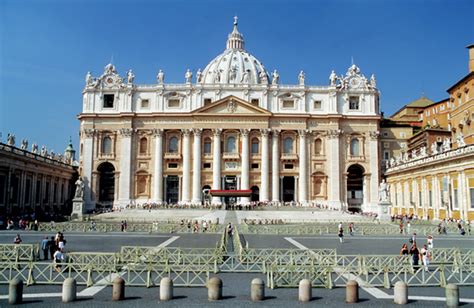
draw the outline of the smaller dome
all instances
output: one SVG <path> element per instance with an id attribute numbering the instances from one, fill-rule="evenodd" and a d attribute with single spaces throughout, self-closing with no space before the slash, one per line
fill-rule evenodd
<path id="1" fill-rule="evenodd" d="M 268 84 L 268 75 L 262 63 L 252 55 L 244 50 L 244 44 L 243 35 L 238 32 L 237 25 L 237 17 L 235 17 L 233 31 L 229 34 L 225 51 L 210 62 L 203 71 L 200 82 L 206 84 Z"/>

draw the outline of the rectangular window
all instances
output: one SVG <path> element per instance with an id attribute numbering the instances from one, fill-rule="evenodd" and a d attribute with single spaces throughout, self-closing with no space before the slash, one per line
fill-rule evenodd
<path id="1" fill-rule="evenodd" d="M 179 108 L 180 106 L 180 100 L 178 99 L 169 99 L 168 102 L 168 107 L 171 108 Z"/>
<path id="2" fill-rule="evenodd" d="M 142 99 L 141 102 L 141 108 L 149 108 L 149 100 L 147 99 Z"/>
<path id="3" fill-rule="evenodd" d="M 103 108 L 113 108 L 114 106 L 114 94 L 104 94 L 103 99 Z"/>
<path id="4" fill-rule="evenodd" d="M 322 108 L 322 102 L 319 100 L 315 100 L 313 105 L 315 110 L 321 110 Z"/>
<path id="5" fill-rule="evenodd" d="M 259 99 L 251 99 L 251 104 L 257 106 L 259 106 Z"/>
<path id="6" fill-rule="evenodd" d="M 285 164 L 284 167 L 286 169 L 293 169 L 294 165 L 292 164 Z"/>
<path id="7" fill-rule="evenodd" d="M 285 108 L 294 108 L 294 101 L 292 100 L 284 100 L 282 105 L 284 109 Z"/>
<path id="8" fill-rule="evenodd" d="M 205 98 L 204 101 L 204 106 L 206 106 L 212 103 L 212 100 L 209 98 Z"/>
<path id="9" fill-rule="evenodd" d="M 178 164 L 176 163 L 169 163 L 168 165 L 168 169 L 169 168 L 173 169 L 178 167 Z"/>
<path id="10" fill-rule="evenodd" d="M 383 137 L 388 137 L 388 132 L 383 132 Z"/>
<path id="11" fill-rule="evenodd" d="M 473 209 L 474 209 L 474 188 L 470 188 L 470 208 Z"/>
<path id="12" fill-rule="evenodd" d="M 359 110 L 359 97 L 357 96 L 350 96 L 349 99 L 349 109 L 352 110 Z"/>
<path id="13" fill-rule="evenodd" d="M 203 169 L 210 169 L 211 167 L 211 163 L 204 163 L 203 165 Z"/>
<path id="14" fill-rule="evenodd" d="M 252 163 L 251 166 L 252 169 L 258 169 L 259 168 L 259 164 L 257 163 Z"/>
<path id="15" fill-rule="evenodd" d="M 389 151 L 384 151 L 384 160 L 389 160 L 390 159 L 390 155 Z"/>
<path id="16" fill-rule="evenodd" d="M 384 142 L 383 147 L 386 149 L 390 148 L 390 143 L 388 142 Z"/>

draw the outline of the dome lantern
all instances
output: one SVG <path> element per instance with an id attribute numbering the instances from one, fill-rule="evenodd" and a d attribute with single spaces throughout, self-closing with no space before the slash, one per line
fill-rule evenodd
<path id="1" fill-rule="evenodd" d="M 233 30 L 228 36 L 228 41 L 227 39 L 226 49 L 240 49 L 240 50 L 244 49 L 244 44 L 243 35 L 239 32 L 237 27 L 238 25 L 238 18 L 236 15 L 234 18 L 233 29 Z"/>

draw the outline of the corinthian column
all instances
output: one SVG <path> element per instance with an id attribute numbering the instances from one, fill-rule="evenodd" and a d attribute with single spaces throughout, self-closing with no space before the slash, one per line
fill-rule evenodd
<path id="1" fill-rule="evenodd" d="M 299 201 L 302 205 L 306 205 L 307 203 L 307 155 L 306 138 L 307 130 L 299 130 L 299 188 L 298 193 Z"/>
<path id="2" fill-rule="evenodd" d="M 191 130 L 187 129 L 182 129 L 183 141 L 183 163 L 182 172 L 183 170 L 182 177 L 182 194 L 181 203 L 190 203 L 190 171 L 191 173 L 190 166 L 190 136 Z"/>
<path id="3" fill-rule="evenodd" d="M 201 187 L 201 139 L 202 129 L 196 128 L 198 129 L 193 129 L 194 134 L 193 153 L 193 194 L 192 203 L 199 204 L 201 203 L 201 194 L 202 196 Z"/>
<path id="4" fill-rule="evenodd" d="M 119 203 L 121 207 L 125 207 L 129 203 L 131 198 L 130 194 L 131 160 L 131 142 L 133 131 L 133 129 L 129 128 L 120 128 L 121 140 L 120 147 L 121 151 L 120 156 L 120 163 L 119 194 Z"/>
<path id="5" fill-rule="evenodd" d="M 214 129 L 213 132 L 213 179 L 212 190 L 221 190 L 221 135 L 222 129 Z M 212 198 L 212 204 L 220 205 L 221 203 L 220 197 L 214 196 Z"/>
<path id="6" fill-rule="evenodd" d="M 279 167 L 280 163 L 279 146 L 279 135 L 280 131 L 278 130 L 273 130 L 272 133 L 272 202 L 280 202 L 280 184 Z"/>
<path id="7" fill-rule="evenodd" d="M 261 129 L 262 144 L 261 145 L 262 152 L 261 161 L 261 178 L 260 197 L 260 201 L 265 202 L 269 201 L 269 196 L 268 192 L 269 188 L 269 163 L 268 138 L 270 131 L 269 129 Z"/>
<path id="8" fill-rule="evenodd" d="M 327 132 L 328 156 L 328 185 L 329 189 L 328 196 L 328 204 L 331 208 L 342 209 L 341 198 L 341 183 L 340 160 L 340 137 L 343 131 L 339 129 L 334 129 Z"/>
<path id="9" fill-rule="evenodd" d="M 154 193 L 153 198 L 156 203 L 161 204 L 163 201 L 163 148 L 162 143 L 163 129 L 153 129 L 153 135 L 155 138 L 155 152 L 154 150 L 155 155 L 154 176 L 154 190 L 153 188 Z"/>
<path id="10" fill-rule="evenodd" d="M 97 132 L 93 129 L 84 129 L 81 133 L 81 137 L 83 140 L 83 151 L 81 151 L 81 157 L 83 162 L 82 175 L 82 179 L 84 182 L 84 200 L 86 204 L 87 209 L 95 209 L 95 201 L 92 197 L 92 168 L 94 153 L 93 139 Z M 34 183 L 33 188 L 36 190 L 36 180 Z"/>
<path id="11" fill-rule="evenodd" d="M 249 134 L 250 130 L 248 129 L 241 129 L 242 142 L 241 165 L 241 189 L 244 190 L 248 190 L 249 188 Z M 248 197 L 242 197 L 240 201 L 244 204 L 249 203 L 249 200 L 250 201 Z"/>

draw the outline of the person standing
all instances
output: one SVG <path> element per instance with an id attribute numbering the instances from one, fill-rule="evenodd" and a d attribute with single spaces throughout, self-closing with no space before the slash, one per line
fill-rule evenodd
<path id="1" fill-rule="evenodd" d="M 20 234 L 17 234 L 15 238 L 14 239 L 14 244 L 21 244 L 22 242 L 22 238 L 21 240 Z"/>
<path id="2" fill-rule="evenodd" d="M 55 237 L 53 236 L 51 236 L 49 243 L 49 248 L 51 259 L 54 260 L 54 254 L 56 250 L 56 244 Z"/>
<path id="3" fill-rule="evenodd" d="M 428 264 L 429 266 L 430 255 L 430 251 L 428 250 L 426 245 L 424 245 L 420 252 L 422 259 L 422 263 L 425 271 L 429 272 Z"/>
<path id="4" fill-rule="evenodd" d="M 355 225 L 351 222 L 349 225 L 349 233 L 352 237 L 353 236 L 354 226 Z"/>
<path id="5" fill-rule="evenodd" d="M 403 256 L 408 256 L 409 254 L 409 250 L 406 243 L 404 243 L 400 251 L 400 255 Z"/>
<path id="6" fill-rule="evenodd" d="M 427 245 L 429 250 L 432 250 L 433 248 L 433 237 L 432 235 L 428 235 L 427 240 Z"/>
<path id="7" fill-rule="evenodd" d="M 342 243 L 344 242 L 344 237 L 342 223 L 338 226 L 340 226 L 338 232 L 338 236 L 341 244 Z"/>
<path id="8" fill-rule="evenodd" d="M 414 271 L 417 271 L 419 268 L 420 252 L 418 248 L 417 247 L 416 243 L 413 243 L 413 244 L 410 250 L 410 254 L 412 257 L 412 263 Z"/>
<path id="9" fill-rule="evenodd" d="M 45 236 L 41 243 L 41 248 L 43 252 L 44 260 L 48 260 L 49 248 L 50 240 L 49 242 L 48 236 Z"/>
<path id="10" fill-rule="evenodd" d="M 56 250 L 56 251 L 53 256 L 53 261 L 55 265 L 55 270 L 58 272 L 62 271 L 61 270 L 61 264 L 63 260 L 64 262 L 64 255 L 58 247 Z"/>

